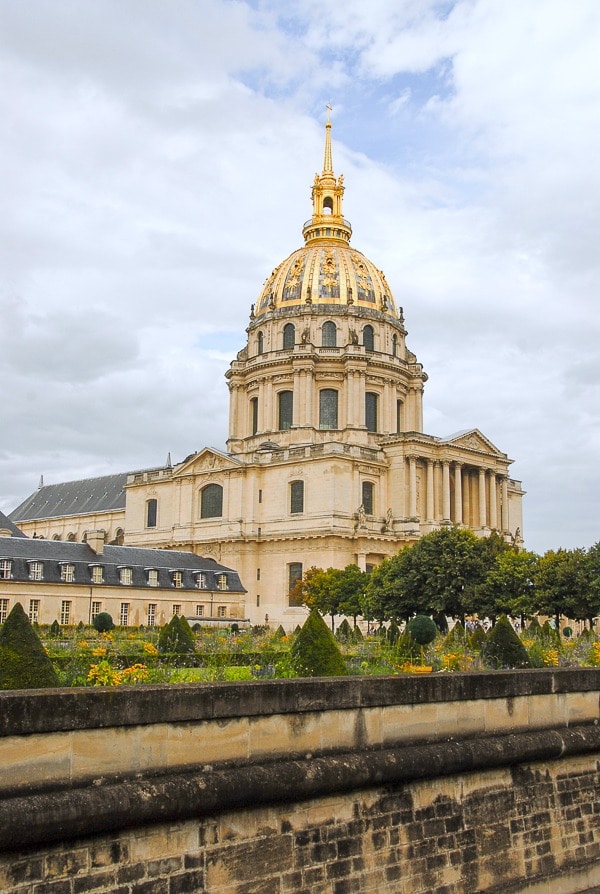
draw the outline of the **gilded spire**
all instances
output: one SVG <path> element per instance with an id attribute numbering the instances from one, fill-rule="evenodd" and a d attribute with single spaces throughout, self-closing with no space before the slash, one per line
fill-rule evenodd
<path id="1" fill-rule="evenodd" d="M 324 163 L 323 168 L 323 175 L 328 174 L 332 176 L 333 172 L 331 141 L 331 114 L 332 108 L 329 102 L 326 106 L 327 110 L 326 134 L 325 141 Z"/>
<path id="2" fill-rule="evenodd" d="M 312 219 L 303 226 L 303 235 L 306 243 L 320 240 L 349 242 L 352 231 L 350 223 L 342 217 L 342 201 L 344 192 L 343 175 L 336 179 L 333 169 L 331 138 L 331 105 L 327 103 L 327 120 L 325 128 L 325 145 L 323 170 L 321 175 L 315 174 L 311 195 L 313 207 Z"/>

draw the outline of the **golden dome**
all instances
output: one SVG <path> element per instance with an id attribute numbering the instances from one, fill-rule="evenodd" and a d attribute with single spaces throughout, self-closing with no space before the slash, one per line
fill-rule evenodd
<path id="1" fill-rule="evenodd" d="M 325 151 L 322 175 L 316 174 L 312 189 L 313 216 L 303 226 L 305 246 L 295 251 L 274 270 L 263 287 L 255 308 L 256 317 L 277 309 L 291 309 L 299 305 L 330 305 L 357 306 L 385 312 L 397 317 L 397 308 L 383 272 L 361 253 L 350 247 L 351 225 L 342 215 L 343 175 L 338 178 L 333 174 L 331 146 L 331 120 L 326 123 Z"/>

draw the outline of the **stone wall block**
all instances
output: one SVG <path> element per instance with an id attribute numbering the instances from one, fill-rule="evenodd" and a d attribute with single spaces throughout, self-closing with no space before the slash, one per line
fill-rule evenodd
<path id="1" fill-rule="evenodd" d="M 249 718 L 237 718 L 223 720 L 219 722 L 204 722 L 196 724 L 176 724 L 169 727 L 165 738 L 164 747 L 166 766 L 173 768 L 231 760 L 246 760 L 249 756 Z"/>

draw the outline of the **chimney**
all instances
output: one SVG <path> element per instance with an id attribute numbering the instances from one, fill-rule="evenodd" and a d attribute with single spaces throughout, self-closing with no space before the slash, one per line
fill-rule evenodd
<path id="1" fill-rule="evenodd" d="M 86 540 L 87 545 L 98 555 L 102 555 L 104 551 L 106 532 L 103 530 L 87 531 Z"/>

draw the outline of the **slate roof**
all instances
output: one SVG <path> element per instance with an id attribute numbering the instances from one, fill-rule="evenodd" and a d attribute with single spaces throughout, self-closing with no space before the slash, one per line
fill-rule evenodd
<path id="1" fill-rule="evenodd" d="M 125 509 L 125 486 L 128 476 L 135 473 L 126 472 L 99 477 L 43 486 L 39 488 L 14 510 L 9 515 L 13 522 L 18 522 L 91 513 L 105 512 Z"/>
<path id="2" fill-rule="evenodd" d="M 6 530 L 10 531 L 12 537 L 17 537 L 26 538 L 26 535 L 0 510 L 0 530 Z"/>
<path id="3" fill-rule="evenodd" d="M 103 553 L 99 555 L 86 543 L 10 537 L 0 537 L 0 558 L 12 559 L 11 580 L 29 580 L 29 561 L 43 561 L 43 582 L 54 582 L 70 585 L 61 580 L 61 564 L 68 563 L 75 565 L 75 584 L 91 583 L 91 566 L 100 565 L 104 568 L 104 585 L 131 587 L 146 587 L 153 590 L 162 588 L 177 592 L 173 585 L 170 571 L 182 571 L 183 590 L 193 589 L 198 593 L 196 577 L 199 571 L 206 574 L 206 591 L 246 593 L 237 572 L 212 560 L 186 551 L 167 550 L 122 546 L 105 545 Z M 121 585 L 119 577 L 119 568 L 132 568 L 132 585 Z M 148 587 L 148 569 L 156 569 L 158 573 L 159 587 Z M 221 591 L 217 584 L 217 576 L 224 573 L 227 577 L 227 591 Z"/>

